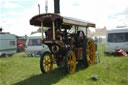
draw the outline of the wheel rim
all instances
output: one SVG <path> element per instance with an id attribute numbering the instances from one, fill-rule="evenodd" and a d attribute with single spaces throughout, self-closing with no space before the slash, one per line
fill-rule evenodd
<path id="1" fill-rule="evenodd" d="M 67 68 L 69 73 L 71 73 L 75 72 L 76 66 L 76 59 L 75 54 L 71 51 L 68 53 L 67 60 L 68 58 L 67 62 L 68 60 L 67 64 Z"/>
<path id="2" fill-rule="evenodd" d="M 53 63 L 52 54 L 50 53 L 46 53 L 43 58 L 43 70 L 46 72 L 51 72 L 52 70 Z"/>
<path id="3" fill-rule="evenodd" d="M 89 40 L 88 43 L 87 50 L 86 51 L 87 57 L 87 61 L 89 65 L 93 65 L 95 60 L 95 48 L 93 40 Z"/>

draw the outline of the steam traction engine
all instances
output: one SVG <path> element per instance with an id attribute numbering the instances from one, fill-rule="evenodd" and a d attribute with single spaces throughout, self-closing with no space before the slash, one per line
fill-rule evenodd
<path id="1" fill-rule="evenodd" d="M 41 71 L 44 73 L 50 72 L 52 71 L 53 63 L 53 59 L 55 60 L 57 65 L 60 66 L 64 66 L 64 67 L 66 70 L 66 72 L 71 73 L 75 72 L 76 68 L 76 62 L 82 61 L 82 62 L 84 65 L 86 67 L 90 65 L 94 64 L 95 56 L 95 48 L 93 40 L 87 38 L 87 31 L 88 27 L 95 27 L 95 24 L 89 22 L 85 22 L 75 19 L 71 18 L 63 17 L 57 14 L 47 13 L 45 14 L 41 14 L 33 17 L 30 21 L 30 23 L 31 25 L 40 26 L 42 27 L 42 43 L 47 44 L 51 52 L 45 52 L 45 53 L 41 55 L 40 64 Z M 46 32 L 45 30 L 46 38 L 43 37 L 44 29 L 44 27 L 47 27 L 48 29 Z"/>
<path id="2" fill-rule="evenodd" d="M 35 16 L 30 20 L 30 24 L 36 26 L 41 26 L 42 30 L 42 43 L 47 44 L 51 52 L 46 52 L 41 55 L 40 62 L 40 67 L 42 72 L 45 73 L 50 72 L 52 71 L 53 63 L 54 59 L 58 66 L 64 66 L 64 69 L 65 67 L 67 73 L 71 73 L 75 72 L 76 68 L 76 62 L 80 62 L 81 61 L 85 67 L 94 64 L 95 56 L 95 48 L 93 40 L 87 38 L 87 29 L 90 27 L 95 27 L 95 24 L 86 21 L 82 21 L 77 19 L 65 17 L 59 15 L 60 10 L 59 9 L 59 0 L 54 0 L 54 9 L 55 13 L 48 13 L 40 14 Z M 44 28 L 48 28 L 48 30 L 44 32 Z M 47 34 L 46 35 L 46 38 L 44 38 L 43 33 Z"/>

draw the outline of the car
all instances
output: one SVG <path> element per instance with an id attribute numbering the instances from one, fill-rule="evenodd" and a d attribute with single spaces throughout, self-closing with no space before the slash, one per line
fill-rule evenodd
<path id="1" fill-rule="evenodd" d="M 17 52 L 24 52 L 25 48 L 25 41 L 19 40 L 17 40 Z"/>
<path id="2" fill-rule="evenodd" d="M 46 51 L 50 52 L 50 51 L 47 45 L 43 44 L 42 45 L 42 41 L 41 38 L 42 40 L 41 33 L 37 33 L 32 35 L 31 35 L 27 37 L 27 39 L 25 47 L 25 52 L 26 54 L 34 57 L 35 56 L 40 56 L 40 54 L 42 54 Z"/>

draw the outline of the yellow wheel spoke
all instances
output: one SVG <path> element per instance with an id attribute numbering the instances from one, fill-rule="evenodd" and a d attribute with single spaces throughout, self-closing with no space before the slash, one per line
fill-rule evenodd
<path id="1" fill-rule="evenodd" d="M 68 61 L 68 65 L 72 64 L 71 63 L 71 61 Z"/>
<path id="2" fill-rule="evenodd" d="M 42 61 L 43 67 L 42 67 L 44 71 L 45 72 L 51 72 L 52 70 L 53 63 L 52 60 L 53 62 L 52 55 L 52 54 L 48 52 L 49 53 L 46 53 L 43 57 L 43 63 Z"/>
<path id="3" fill-rule="evenodd" d="M 94 64 L 95 56 L 95 50 L 94 46 L 95 48 L 93 40 L 89 40 L 88 43 L 87 52 L 86 50 L 87 55 L 87 59 L 89 64 L 92 65 L 90 64 Z"/>
<path id="4" fill-rule="evenodd" d="M 76 59 L 75 54 L 71 51 L 70 51 L 67 57 L 68 61 L 67 62 L 67 66 L 69 73 L 71 73 L 75 72 L 76 66 Z"/>

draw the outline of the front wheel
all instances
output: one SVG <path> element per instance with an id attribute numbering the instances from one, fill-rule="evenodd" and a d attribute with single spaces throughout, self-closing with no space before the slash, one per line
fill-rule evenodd
<path id="1" fill-rule="evenodd" d="M 40 68 L 42 72 L 43 73 L 47 73 L 52 71 L 53 63 L 53 58 L 51 53 L 50 52 L 46 52 L 42 54 L 40 60 Z"/>
<path id="2" fill-rule="evenodd" d="M 65 57 L 65 68 L 67 73 L 71 73 L 75 72 L 76 68 L 76 59 L 75 55 L 73 51 L 69 51 Z"/>

